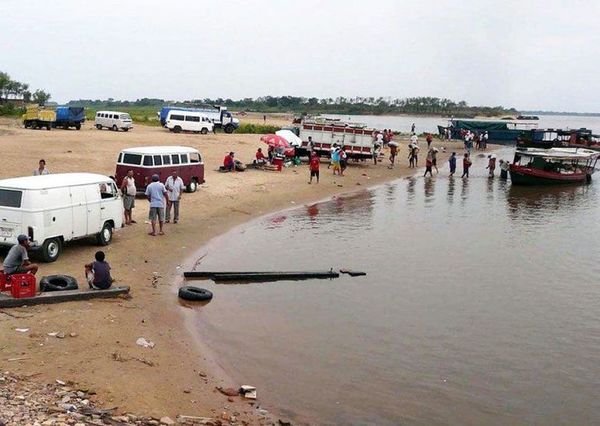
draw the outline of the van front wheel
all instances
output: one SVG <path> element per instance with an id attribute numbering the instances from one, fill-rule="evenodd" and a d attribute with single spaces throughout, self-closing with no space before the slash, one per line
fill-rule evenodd
<path id="1" fill-rule="evenodd" d="M 206 128 L 202 128 L 200 133 L 202 134 L 206 134 L 208 133 L 208 129 Z"/>
<path id="2" fill-rule="evenodd" d="M 102 130 L 102 125 L 98 124 L 96 124 L 96 128 L 99 130 Z"/>
<path id="3" fill-rule="evenodd" d="M 113 125 L 112 128 L 113 131 L 118 131 L 118 127 L 115 125 Z"/>
<path id="4" fill-rule="evenodd" d="M 103 227 L 101 231 L 97 234 L 97 241 L 99 245 L 104 246 L 108 245 L 111 242 L 112 238 L 113 229 L 111 224 L 107 222 L 106 222 Z"/>
<path id="5" fill-rule="evenodd" d="M 57 260 L 62 250 L 62 245 L 60 239 L 56 238 L 51 238 L 44 241 L 41 254 L 42 256 L 42 260 L 49 263 Z"/>
<path id="6" fill-rule="evenodd" d="M 173 132 L 178 133 L 180 133 L 182 130 L 183 129 L 179 126 L 175 126 L 173 129 Z"/>

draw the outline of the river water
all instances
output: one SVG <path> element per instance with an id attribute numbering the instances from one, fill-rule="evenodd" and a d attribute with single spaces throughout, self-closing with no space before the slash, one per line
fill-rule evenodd
<path id="1" fill-rule="evenodd" d="M 347 267 L 368 272 L 366 277 L 253 284 L 215 284 L 209 281 L 197 283 L 215 292 L 215 299 L 198 311 L 198 329 L 236 380 L 258 387 L 260 403 L 294 420 L 322 424 L 594 424 L 600 419 L 600 264 L 598 260 L 600 227 L 600 181 L 590 185 L 537 188 L 512 187 L 509 182 L 486 178 L 484 158 L 475 158 L 470 179 L 448 178 L 445 167 L 434 178 L 407 178 L 370 190 L 261 218 L 218 238 L 203 249 L 202 270 L 309 270 Z M 511 150 L 504 150 L 498 156 L 509 159 Z"/>
<path id="2" fill-rule="evenodd" d="M 349 115 L 343 115 L 329 114 L 323 116 L 333 118 L 338 118 L 342 120 L 365 124 L 369 127 L 377 129 L 390 129 L 404 133 L 410 133 L 413 122 L 415 125 L 415 131 L 418 133 L 428 132 L 437 134 L 438 130 L 437 126 L 440 125 L 444 126 L 448 125 L 448 119 L 443 117 L 429 116 L 413 116 L 409 115 L 395 116 Z M 575 116 L 553 115 L 539 115 L 539 120 L 535 121 L 540 129 L 546 128 L 563 129 L 576 129 L 583 128 L 592 129 L 595 133 L 600 133 L 600 116 Z"/>

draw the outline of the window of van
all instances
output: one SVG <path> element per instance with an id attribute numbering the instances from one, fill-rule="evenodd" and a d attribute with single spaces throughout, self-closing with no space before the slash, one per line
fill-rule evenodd
<path id="1" fill-rule="evenodd" d="M 163 155 L 162 157 L 164 166 L 165 165 L 170 165 L 171 163 L 171 157 L 168 155 Z"/>
<path id="2" fill-rule="evenodd" d="M 96 114 L 97 117 L 101 117 L 101 114 L 99 113 Z"/>
<path id="3" fill-rule="evenodd" d="M 114 119 L 118 119 L 119 118 L 117 114 L 113 114 L 112 117 Z"/>
<path id="4" fill-rule="evenodd" d="M 123 156 L 122 162 L 126 164 L 139 165 L 141 164 L 142 159 L 142 155 L 138 154 L 125 153 Z"/>
<path id="5" fill-rule="evenodd" d="M 0 206 L 5 207 L 9 207 L 20 208 L 22 199 L 22 191 L 16 190 L 0 189 Z"/>
<path id="6" fill-rule="evenodd" d="M 185 116 L 185 121 L 194 122 L 200 122 L 200 117 L 198 116 Z"/>
<path id="7" fill-rule="evenodd" d="M 116 189 L 113 183 L 107 183 L 109 182 L 105 183 L 100 183 L 99 186 L 100 191 L 100 195 L 102 199 L 112 198 L 116 197 Z"/>
<path id="8" fill-rule="evenodd" d="M 159 166 L 162 165 L 162 159 L 161 155 L 154 155 L 154 164 L 155 166 Z"/>
<path id="9" fill-rule="evenodd" d="M 128 114 L 121 114 L 120 117 L 120 119 L 124 120 L 128 120 L 131 119 L 130 115 Z"/>
<path id="10" fill-rule="evenodd" d="M 194 152 L 189 154 L 189 158 L 191 163 L 199 163 L 200 161 L 200 157 L 199 153 Z"/>
<path id="11" fill-rule="evenodd" d="M 178 115 L 175 114 L 171 115 L 171 120 L 180 121 L 184 121 L 184 116 L 182 115 Z"/>
<path id="12" fill-rule="evenodd" d="M 171 156 L 173 165 L 174 164 L 180 164 L 180 158 L 178 154 L 172 154 Z"/>
<path id="13" fill-rule="evenodd" d="M 180 155 L 181 159 L 181 163 L 183 164 L 187 164 L 188 162 L 188 158 L 187 154 L 182 154 Z"/>
<path id="14" fill-rule="evenodd" d="M 144 155 L 143 164 L 145 166 L 153 166 L 153 161 L 152 156 L 148 155 L 146 155 L 145 157 Z"/>

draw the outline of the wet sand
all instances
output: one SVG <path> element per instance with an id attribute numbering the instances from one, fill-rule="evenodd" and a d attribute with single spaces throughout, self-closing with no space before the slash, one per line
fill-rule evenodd
<path id="1" fill-rule="evenodd" d="M 224 413 L 238 413 L 238 419 L 254 423 L 260 422 L 257 412 L 247 401 L 236 398 L 232 402 L 215 390 L 216 385 L 239 387 L 220 370 L 218 358 L 208 356 L 208 351 L 190 335 L 183 325 L 182 307 L 175 294 L 185 262 L 200 246 L 234 226 L 266 213 L 319 200 L 411 174 L 406 165 L 406 140 L 402 144 L 398 158 L 401 165 L 389 170 L 386 161 L 376 167 L 371 163 L 351 164 L 345 177 L 332 176 L 322 162 L 320 184 L 307 185 L 308 169 L 306 165 L 285 169 L 281 173 L 252 170 L 241 173 L 220 173 L 216 171 L 226 153 L 233 150 L 242 161 L 250 161 L 257 147 L 263 146 L 258 135 L 202 135 L 172 134 L 161 128 L 136 125 L 129 133 L 95 130 L 90 122 L 80 131 L 22 129 L 16 120 L 0 119 L 0 139 L 4 152 L 0 178 L 30 175 L 41 157 L 45 159 L 51 172 L 93 172 L 114 175 L 116 155 L 122 148 L 146 145 L 185 145 L 198 148 L 204 157 L 206 182 L 195 194 L 184 194 L 181 204 L 181 219 L 178 225 L 165 225 L 166 236 L 147 236 L 147 201 L 137 198 L 133 216 L 137 224 L 115 232 L 113 243 L 104 249 L 118 284 L 132 286 L 131 299 L 77 302 L 14 309 L 0 314 L 0 368 L 35 377 L 39 381 L 69 380 L 95 390 L 98 400 L 124 411 L 156 416 L 194 415 L 216 417 Z M 97 248 L 91 240 L 67 244 L 58 262 L 41 265 L 38 277 L 59 273 L 71 275 L 83 282 L 83 264 L 91 261 Z M 157 345 L 152 349 L 138 347 L 135 342 L 138 337 L 145 337 Z M 65 333 L 67 337 L 59 340 L 46 334 L 57 331 Z M 15 332 L 15 328 L 30 328 L 26 333 Z M 449 144 L 458 150 L 460 142 Z"/>

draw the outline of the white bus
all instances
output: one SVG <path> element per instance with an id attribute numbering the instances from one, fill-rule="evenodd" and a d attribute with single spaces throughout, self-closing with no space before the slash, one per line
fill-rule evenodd
<path id="1" fill-rule="evenodd" d="M 97 111 L 95 118 L 95 125 L 98 130 L 100 130 L 103 128 L 107 128 L 116 131 L 120 130 L 127 131 L 133 128 L 131 116 L 127 113 L 112 111 Z"/>
<path id="2" fill-rule="evenodd" d="M 168 113 L 166 120 L 165 127 L 171 131 L 177 133 L 184 131 L 206 134 L 213 131 L 214 125 L 212 121 L 203 113 L 199 112 L 172 110 Z"/>

